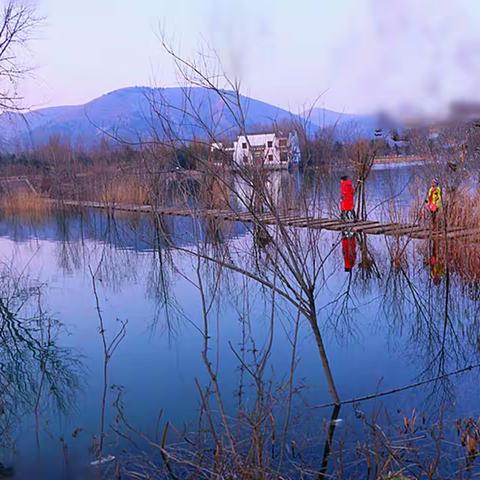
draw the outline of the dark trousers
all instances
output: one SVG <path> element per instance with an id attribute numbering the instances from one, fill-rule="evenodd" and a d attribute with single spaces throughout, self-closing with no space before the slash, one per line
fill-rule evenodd
<path id="1" fill-rule="evenodd" d="M 354 210 L 342 210 L 341 213 L 341 219 L 344 220 L 356 220 L 356 215 Z"/>

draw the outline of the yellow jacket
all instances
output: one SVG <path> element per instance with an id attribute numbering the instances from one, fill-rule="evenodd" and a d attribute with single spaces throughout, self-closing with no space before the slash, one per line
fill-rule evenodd
<path id="1" fill-rule="evenodd" d="M 427 201 L 429 205 L 434 205 L 438 208 L 440 208 L 442 203 L 441 198 L 441 189 L 439 186 L 435 187 L 431 186 L 428 192 Z"/>

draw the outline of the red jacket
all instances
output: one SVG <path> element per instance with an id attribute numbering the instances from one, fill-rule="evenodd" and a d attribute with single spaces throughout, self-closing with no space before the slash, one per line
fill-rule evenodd
<path id="1" fill-rule="evenodd" d="M 341 198 L 340 207 L 342 211 L 350 211 L 354 209 L 354 188 L 351 180 L 350 179 L 346 180 L 340 180 L 340 188 Z"/>

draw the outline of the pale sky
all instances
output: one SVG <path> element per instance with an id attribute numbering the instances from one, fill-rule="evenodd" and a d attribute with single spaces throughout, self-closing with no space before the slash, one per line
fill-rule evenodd
<path id="1" fill-rule="evenodd" d="M 37 0 L 39 11 L 47 20 L 31 46 L 33 61 L 36 66 L 35 78 L 22 85 L 27 103 L 36 107 L 83 103 L 111 90 L 133 85 L 168 86 L 175 84 L 174 68 L 162 51 L 157 35 L 162 27 L 183 55 L 191 56 L 207 43 L 215 48 L 229 74 L 242 79 L 243 93 L 298 112 L 323 92 L 319 105 L 339 111 L 362 112 L 380 108 L 420 110 L 442 108 L 453 99 L 480 99 L 480 0 L 80 0 Z"/>

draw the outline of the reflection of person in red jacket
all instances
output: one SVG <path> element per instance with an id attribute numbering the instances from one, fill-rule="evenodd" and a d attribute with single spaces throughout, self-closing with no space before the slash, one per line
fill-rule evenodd
<path id="1" fill-rule="evenodd" d="M 356 261 L 356 240 L 354 234 L 343 233 L 341 242 L 342 246 L 342 252 L 344 260 L 344 264 L 345 272 L 351 272 L 351 271 L 355 265 Z"/>
<path id="2" fill-rule="evenodd" d="M 352 180 L 347 176 L 342 176 L 340 183 L 340 189 L 341 199 L 340 203 L 341 217 L 344 220 L 351 219 L 355 220 L 354 205 L 354 196 L 355 190 L 353 186 Z"/>

